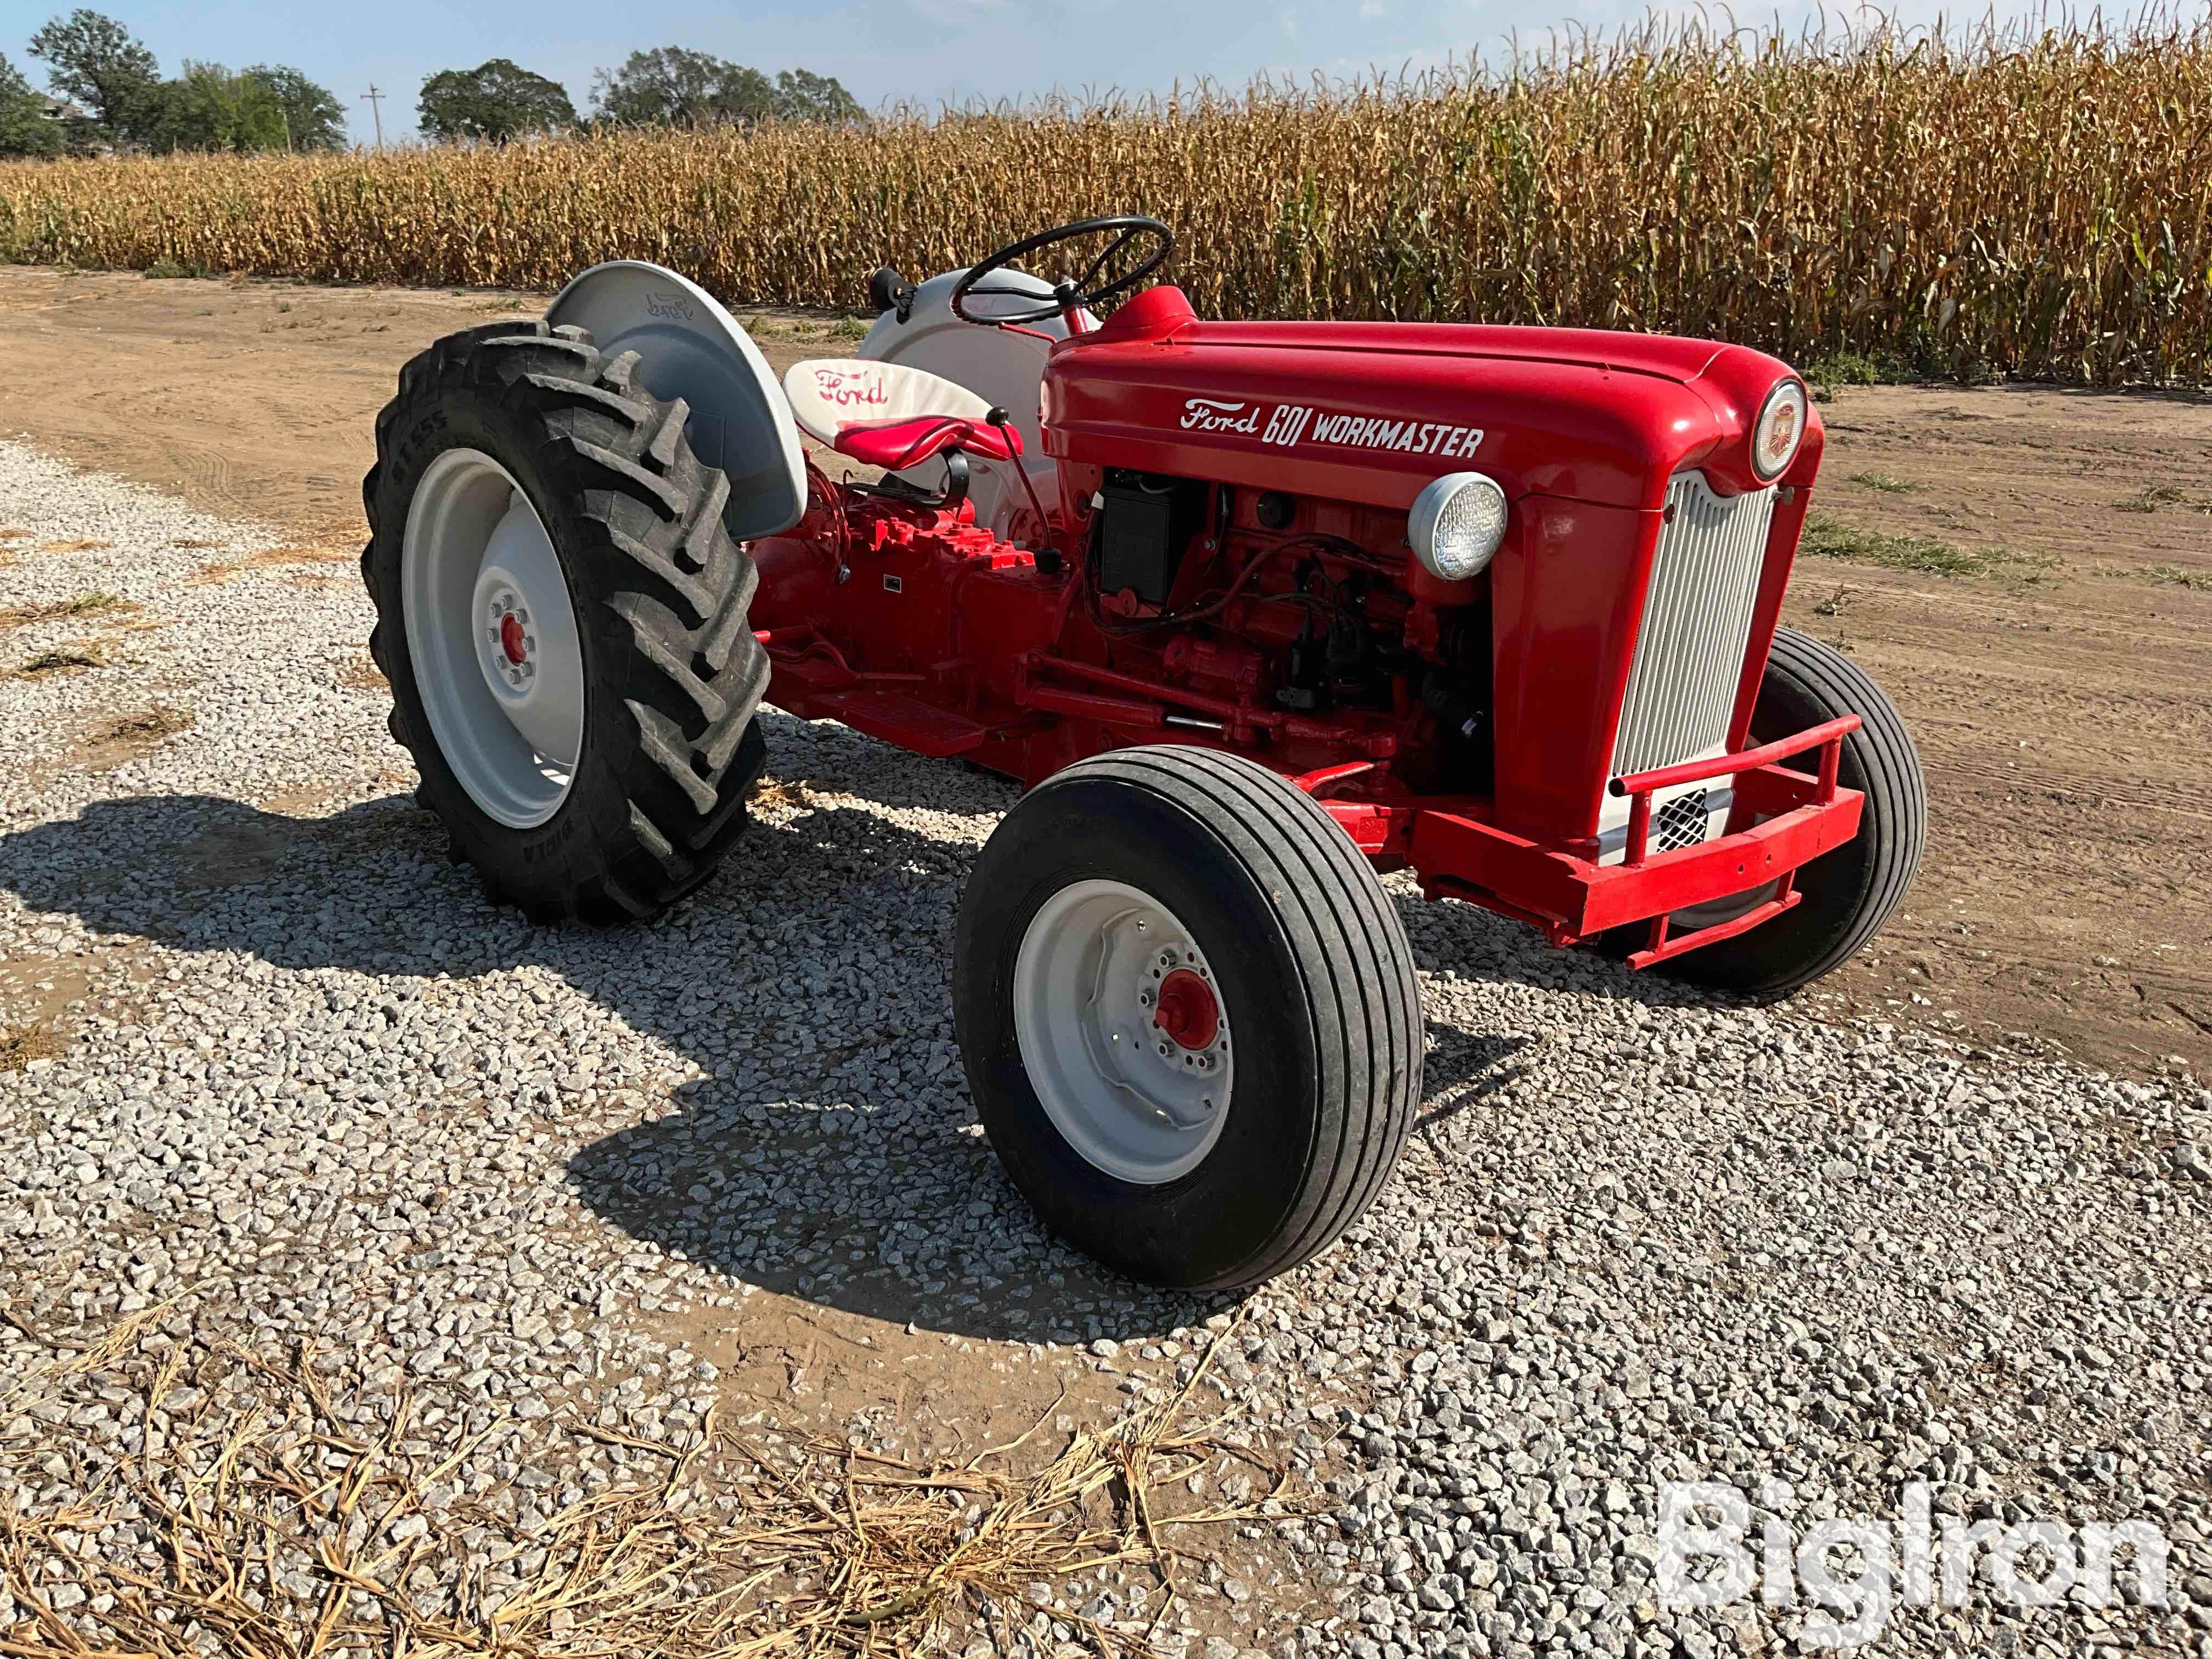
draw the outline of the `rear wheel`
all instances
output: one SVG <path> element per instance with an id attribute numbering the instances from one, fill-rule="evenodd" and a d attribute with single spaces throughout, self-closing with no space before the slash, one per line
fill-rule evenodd
<path id="1" fill-rule="evenodd" d="M 1752 720 L 1751 742 L 1773 741 L 1850 713 L 1861 716 L 1862 726 L 1842 741 L 1838 781 L 1865 796 L 1860 830 L 1852 841 L 1800 868 L 1794 883 L 1802 899 L 1796 906 L 1749 932 L 1686 953 L 1658 969 L 1686 982 L 1777 1000 L 1831 972 L 1863 946 L 1897 908 L 1913 878 L 1924 849 L 1927 818 L 1926 787 L 1916 750 L 1899 714 L 1875 681 L 1847 657 L 1815 638 L 1785 629 L 1778 630 Z M 1680 931 L 1714 924 L 1772 896 L 1769 888 L 1676 914 L 1672 920 Z M 1623 931 L 1640 938 L 1641 927 Z"/>
<path id="2" fill-rule="evenodd" d="M 446 337 L 408 363 L 377 425 L 378 461 L 363 484 L 371 533 L 362 570 L 379 616 L 370 650 L 394 690 L 392 733 L 416 759 L 422 799 L 494 894 L 544 921 L 574 915 L 608 922 L 649 915 L 707 878 L 744 826 L 744 798 L 763 759 L 755 715 L 769 668 L 745 617 L 757 574 L 721 524 L 727 482 L 690 452 L 684 402 L 656 399 L 635 384 L 635 354 L 603 355 L 582 331 L 540 324 L 488 325 Z"/>
<path id="3" fill-rule="evenodd" d="M 963 896 L 955 951 L 954 1012 L 969 1076 L 988 1133 L 1012 1178 L 1054 1231 L 1109 1267 L 1155 1285 L 1218 1288 L 1253 1283 L 1297 1265 L 1334 1240 L 1372 1201 L 1395 1161 L 1419 1101 L 1423 1031 L 1412 957 L 1398 914 L 1365 861 L 1327 814 L 1282 778 L 1248 761 L 1194 748 L 1164 746 L 1109 752 L 1058 773 L 1015 805 L 985 847 Z"/>

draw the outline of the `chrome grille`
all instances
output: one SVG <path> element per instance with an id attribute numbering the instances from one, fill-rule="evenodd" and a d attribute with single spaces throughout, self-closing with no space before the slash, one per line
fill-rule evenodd
<path id="1" fill-rule="evenodd" d="M 1713 494 L 1699 474 L 1678 475 L 1668 491 L 1667 517 L 1656 549 L 1642 623 L 1632 664 L 1613 761 L 1614 775 L 1635 773 L 1723 751 L 1747 644 L 1776 494 L 1771 488 L 1726 499 Z"/>

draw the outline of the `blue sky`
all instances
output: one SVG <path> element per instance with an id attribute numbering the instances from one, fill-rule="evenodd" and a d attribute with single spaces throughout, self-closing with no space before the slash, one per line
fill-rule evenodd
<path id="1" fill-rule="evenodd" d="M 1646 14 L 1642 0 L 1273 0 L 1207 3 L 1206 0 L 773 0 L 718 12 L 589 0 L 398 0 L 307 6 L 288 0 L 112 0 L 101 9 L 139 34 L 172 74 L 186 57 L 240 67 L 259 61 L 291 64 L 342 95 L 363 143 L 372 131 L 364 90 L 380 86 L 386 138 L 412 133 L 416 96 L 425 75 L 502 55 L 563 82 L 581 111 L 595 67 L 617 64 L 630 50 L 670 44 L 695 47 L 769 71 L 800 66 L 837 76 L 868 106 L 889 99 L 934 103 L 1112 88 L 1149 92 L 1206 76 L 1238 87 L 1261 71 L 1350 76 L 1374 68 L 1422 67 L 1484 51 L 1494 58 L 1516 30 L 1526 40 L 1562 25 L 1603 28 Z M 40 85 L 44 67 L 24 53 L 26 40 L 46 17 L 69 9 L 63 0 L 0 0 L 0 51 Z M 1741 11 L 1743 20 L 1802 19 L 1812 8 L 1790 0 L 1778 11 Z M 1912 23 L 1935 15 L 1928 0 L 1907 0 L 1891 9 Z M 1998 0 L 2001 16 L 2029 9 L 2021 0 Z"/>

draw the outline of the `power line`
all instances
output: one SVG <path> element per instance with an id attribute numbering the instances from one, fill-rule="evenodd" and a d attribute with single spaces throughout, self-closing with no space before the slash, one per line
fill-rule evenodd
<path id="1" fill-rule="evenodd" d="M 380 153 L 382 147 L 380 117 L 380 99 L 385 95 L 373 82 L 367 93 L 362 95 L 363 100 L 371 102 L 373 118 L 374 125 L 376 149 Z"/>

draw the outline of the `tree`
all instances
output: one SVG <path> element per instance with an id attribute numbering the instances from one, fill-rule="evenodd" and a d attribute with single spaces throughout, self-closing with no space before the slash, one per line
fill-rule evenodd
<path id="1" fill-rule="evenodd" d="M 690 49 L 673 46 L 631 53 L 617 72 L 602 69 L 593 77 L 593 107 L 598 118 L 627 125 L 697 126 L 724 123 L 745 124 L 764 119 L 843 125 L 864 118 L 860 106 L 836 79 L 801 70 L 782 71 L 772 81 L 759 70 Z"/>
<path id="2" fill-rule="evenodd" d="M 51 64 L 47 80 L 54 91 L 85 104 L 105 134 L 114 140 L 140 141 L 161 102 L 158 65 L 153 53 L 112 19 L 87 9 L 79 9 L 65 18 L 52 19 L 30 38 L 29 54 Z"/>
<path id="3" fill-rule="evenodd" d="M 436 140 L 480 139 L 500 143 L 521 135 L 568 128 L 576 123 L 575 112 L 566 91 L 556 82 L 523 69 L 507 58 L 494 58 L 470 70 L 444 70 L 425 79 L 418 101 L 418 123 L 423 136 Z"/>
<path id="4" fill-rule="evenodd" d="M 242 71 L 241 79 L 260 84 L 273 99 L 289 131 L 289 146 L 296 150 L 338 150 L 349 147 L 344 106 L 329 90 L 308 79 L 299 70 L 280 65 L 255 65 Z"/>
<path id="5" fill-rule="evenodd" d="M 864 119 L 864 112 L 859 103 L 835 77 L 818 76 L 805 70 L 784 70 L 776 76 L 774 111 L 779 118 L 788 121 L 845 125 Z"/>
<path id="6" fill-rule="evenodd" d="M 64 147 L 60 124 L 47 118 L 42 100 L 19 70 L 0 53 L 0 157 L 50 157 L 59 155 Z"/>
<path id="7" fill-rule="evenodd" d="M 672 46 L 630 53 L 619 71 L 598 70 L 593 81 L 593 106 L 599 118 L 628 125 L 695 126 L 762 119 L 774 113 L 775 88 L 762 72 L 699 52 Z"/>
<path id="8" fill-rule="evenodd" d="M 270 86 L 251 75 L 234 75 L 222 64 L 186 60 L 181 76 L 161 83 L 140 134 L 143 142 L 155 150 L 264 150 L 282 149 L 285 143 L 283 107 Z"/>

